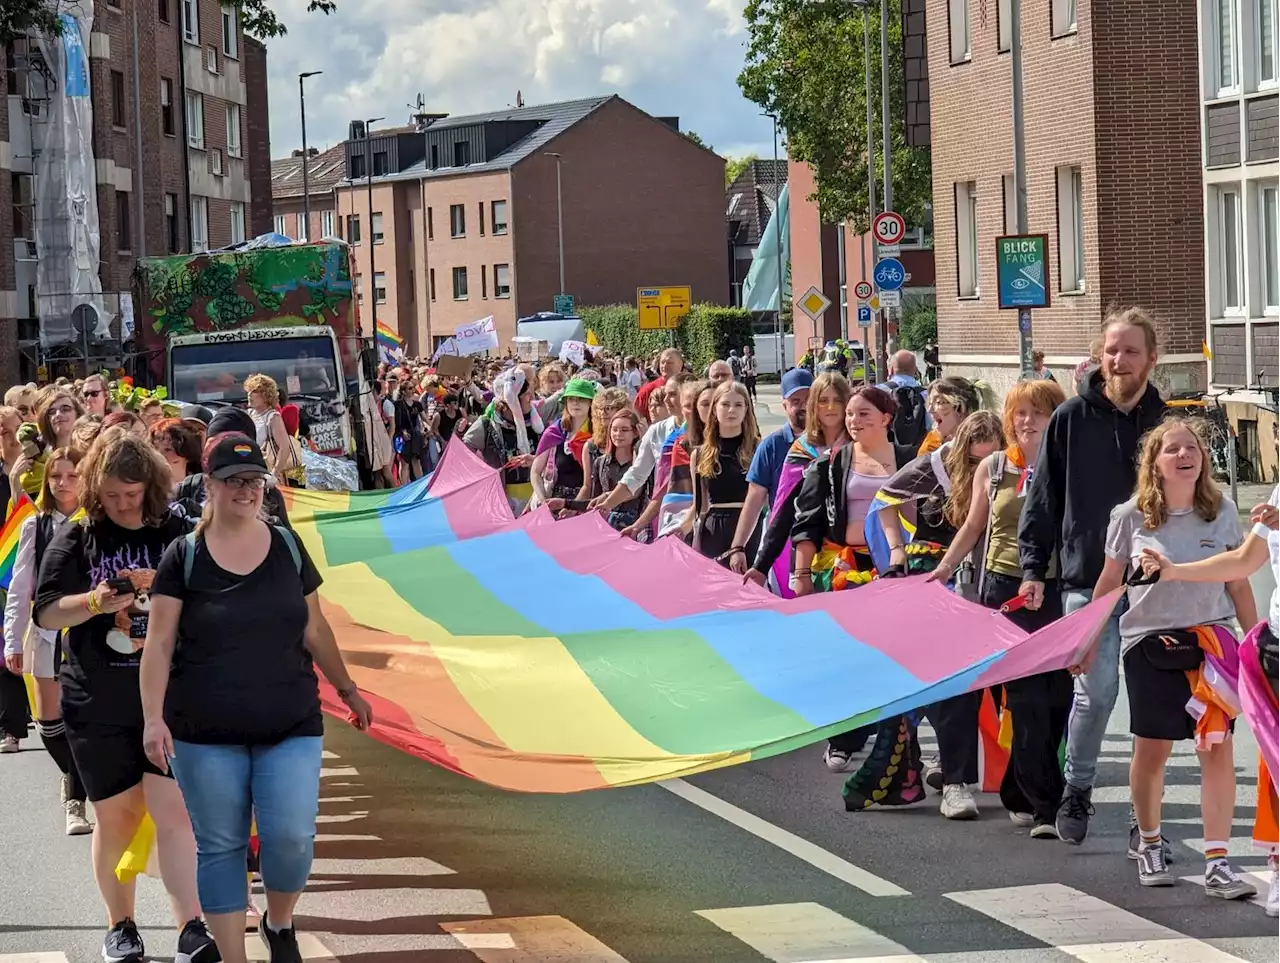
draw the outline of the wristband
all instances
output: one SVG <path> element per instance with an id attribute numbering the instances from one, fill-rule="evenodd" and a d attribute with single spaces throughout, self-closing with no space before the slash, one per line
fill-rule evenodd
<path id="1" fill-rule="evenodd" d="M 91 590 L 86 597 L 85 606 L 89 613 L 95 616 L 103 613 L 95 592 Z"/>

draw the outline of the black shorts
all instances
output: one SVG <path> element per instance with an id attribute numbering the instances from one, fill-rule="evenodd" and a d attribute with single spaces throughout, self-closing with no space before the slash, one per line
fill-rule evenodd
<path id="1" fill-rule="evenodd" d="M 141 727 L 124 727 L 96 724 L 78 725 L 74 727 L 68 723 L 66 734 L 88 801 L 95 803 L 111 798 L 132 788 L 140 783 L 144 774 L 167 776 L 147 759 L 143 749 L 143 731 Z"/>
<path id="2" fill-rule="evenodd" d="M 1124 654 L 1123 663 L 1130 715 L 1130 730 L 1133 735 L 1153 739 L 1176 741 L 1195 739 L 1196 721 L 1187 710 L 1186 706 L 1191 697 L 1191 686 L 1184 671 L 1159 669 L 1153 665 L 1137 643 Z M 1230 727 L 1234 731 L 1234 720 Z"/>

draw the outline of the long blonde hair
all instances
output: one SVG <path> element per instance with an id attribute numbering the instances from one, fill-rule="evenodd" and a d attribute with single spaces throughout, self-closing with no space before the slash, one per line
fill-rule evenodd
<path id="1" fill-rule="evenodd" d="M 630 408 L 630 399 L 625 389 L 615 387 L 609 388 L 601 387 L 596 391 L 591 404 L 591 423 L 593 427 L 592 441 L 598 451 L 604 452 L 608 442 L 609 424 L 612 420 L 612 416 L 606 417 L 604 413 L 606 407 L 617 409 Z"/>
<path id="2" fill-rule="evenodd" d="M 829 390 L 834 390 L 840 398 L 841 418 L 841 431 L 844 432 L 844 410 L 853 394 L 853 386 L 839 371 L 826 371 L 819 374 L 812 383 L 806 409 L 804 438 L 811 444 L 820 448 L 827 443 L 818 417 L 819 404 L 822 394 Z"/>
<path id="3" fill-rule="evenodd" d="M 696 471 L 700 477 L 714 477 L 720 473 L 719 450 L 720 431 L 716 411 L 720 399 L 730 393 L 736 393 L 743 399 L 746 412 L 742 427 L 742 438 L 738 453 L 739 462 L 744 472 L 749 468 L 760 439 L 759 430 L 750 396 L 745 386 L 738 382 L 728 381 L 715 388 L 712 399 L 712 413 L 704 429 L 703 437 L 698 452 Z"/>
<path id="4" fill-rule="evenodd" d="M 976 445 L 993 443 L 999 448 L 1004 448 L 1006 441 L 1000 418 L 990 411 L 977 411 L 967 416 L 960 424 L 942 460 L 950 481 L 951 489 L 944 506 L 944 516 L 951 525 L 958 527 L 967 519 L 972 498 L 972 482 L 977 467 L 970 455 L 971 448 Z"/>
<path id="5" fill-rule="evenodd" d="M 1193 505 L 1196 515 L 1205 521 L 1215 520 L 1221 507 L 1223 495 L 1211 476 L 1209 453 L 1202 421 L 1175 417 L 1166 420 L 1150 431 L 1144 438 L 1139 466 L 1136 500 L 1137 508 L 1143 513 L 1144 525 L 1149 531 L 1160 528 L 1168 519 L 1168 510 L 1157 460 L 1163 446 L 1165 437 L 1173 430 L 1183 428 L 1193 436 L 1200 451 L 1202 462 L 1194 491 Z"/>

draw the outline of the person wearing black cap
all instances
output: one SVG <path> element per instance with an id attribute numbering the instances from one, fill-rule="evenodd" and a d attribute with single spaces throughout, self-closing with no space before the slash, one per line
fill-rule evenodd
<path id="1" fill-rule="evenodd" d="M 373 713 L 346 669 L 332 630 L 321 611 L 317 590 L 322 580 L 304 547 L 291 531 L 260 520 L 268 466 L 257 443 L 247 435 L 226 432 L 210 439 L 203 455 L 208 499 L 197 530 L 169 546 L 160 562 L 152 590 L 151 619 L 140 676 L 144 720 L 143 746 L 150 763 L 177 776 L 197 841 L 199 895 L 212 932 L 227 963 L 245 963 L 246 864 L 252 815 L 256 814 L 260 848 L 260 869 L 268 901 L 258 929 L 275 963 L 301 963 L 292 914 L 312 867 L 324 727 L 315 668 L 335 687 L 358 729 L 368 729 Z"/>
<path id="2" fill-rule="evenodd" d="M 249 415 L 241 409 L 233 407 L 225 407 L 213 414 L 208 423 L 207 437 L 211 439 L 220 434 L 231 432 L 255 437 L 255 428 Z M 174 502 L 185 507 L 205 505 L 206 496 L 205 476 L 202 472 L 188 475 L 177 487 Z M 264 510 L 276 523 L 290 527 L 284 500 L 278 488 L 269 476 L 263 499 Z"/>

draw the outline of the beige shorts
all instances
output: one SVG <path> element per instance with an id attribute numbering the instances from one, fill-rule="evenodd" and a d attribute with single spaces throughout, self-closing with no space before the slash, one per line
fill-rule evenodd
<path id="1" fill-rule="evenodd" d="M 52 679 L 57 677 L 57 668 L 55 659 L 57 640 L 47 640 L 33 630 L 28 637 L 24 661 L 26 670 L 37 679 Z"/>

